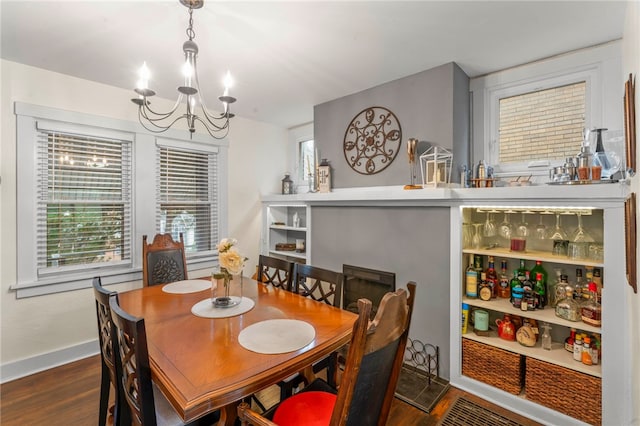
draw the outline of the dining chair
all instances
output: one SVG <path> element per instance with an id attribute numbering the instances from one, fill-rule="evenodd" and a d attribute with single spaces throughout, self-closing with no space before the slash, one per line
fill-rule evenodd
<path id="1" fill-rule="evenodd" d="M 341 273 L 317 267 L 310 265 L 297 263 L 294 268 L 293 291 L 303 296 L 340 308 L 343 282 L 343 274 Z M 327 369 L 327 380 L 330 385 L 335 386 L 338 358 L 338 354 L 335 352 L 312 365 L 313 373 L 316 374 L 323 370 Z M 278 383 L 281 395 L 281 401 L 291 396 L 294 390 L 304 383 L 306 378 L 301 374 L 297 374 Z"/>
<path id="2" fill-rule="evenodd" d="M 238 407 L 238 415 L 242 425 L 273 426 L 307 425 L 356 426 L 384 426 L 388 418 L 403 360 L 413 307 L 416 286 L 413 281 L 407 284 L 408 291 L 401 289 L 384 295 L 374 320 L 369 320 L 372 304 L 369 300 L 363 299 L 358 300 L 359 315 L 354 325 L 345 370 L 338 389 L 334 389 L 321 379 L 316 379 L 306 388 L 261 415 L 251 410 L 247 403 L 241 403 Z"/>
<path id="3" fill-rule="evenodd" d="M 118 352 L 121 362 L 122 371 L 119 378 L 122 386 L 123 395 L 131 414 L 131 424 L 142 426 L 171 425 L 184 425 L 177 413 L 156 385 L 152 382 L 144 319 L 135 317 L 124 311 L 118 304 L 117 295 L 110 295 L 109 302 L 111 316 L 115 329 Z M 189 425 L 213 424 L 219 420 L 219 412 L 215 411 Z"/>
<path id="4" fill-rule="evenodd" d="M 149 286 L 168 283 L 187 279 L 187 268 L 183 234 L 179 233 L 179 241 L 174 241 L 170 233 L 164 234 L 156 234 L 151 244 L 147 244 L 147 235 L 143 235 L 143 286 Z"/>
<path id="5" fill-rule="evenodd" d="M 110 296 L 117 297 L 117 293 L 106 290 L 102 285 L 100 277 L 94 277 L 93 282 L 97 318 L 101 363 L 101 376 L 99 418 L 99 425 L 104 426 L 108 424 L 117 425 L 128 424 L 128 410 L 125 406 L 121 385 L 118 379 L 121 373 L 120 359 L 117 353 L 117 347 L 115 327 L 112 321 L 109 300 Z M 114 404 L 109 408 L 109 399 L 112 388 Z M 111 422 L 107 422 L 109 413 Z"/>
<path id="6" fill-rule="evenodd" d="M 270 284 L 274 287 L 281 288 L 291 292 L 292 288 L 294 268 L 295 263 L 283 259 L 261 255 L 259 257 L 257 280 L 266 284 Z"/>

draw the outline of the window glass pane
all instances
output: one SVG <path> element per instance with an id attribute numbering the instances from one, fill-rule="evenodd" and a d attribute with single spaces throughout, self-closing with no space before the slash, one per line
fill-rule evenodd
<path id="1" fill-rule="evenodd" d="M 214 251 L 217 238 L 217 211 L 216 207 L 217 199 L 217 154 L 191 151 L 183 149 L 164 147 L 159 147 L 159 189 L 160 195 L 159 206 L 159 233 L 171 233 L 173 239 L 177 241 L 182 232 L 186 251 L 188 256 L 192 256 L 200 252 Z"/>
<path id="2" fill-rule="evenodd" d="M 300 174 L 299 178 L 303 181 L 307 181 L 311 177 L 312 179 L 315 169 L 315 160 L 314 140 L 308 140 L 299 143 L 299 150 L 300 154 L 299 161 L 299 166 Z"/>
<path id="3" fill-rule="evenodd" d="M 39 136 L 41 157 L 41 182 L 38 213 L 38 270 L 78 265 L 100 263 L 117 263 L 131 259 L 130 240 L 130 144 L 124 141 L 95 138 L 88 136 L 43 131 Z"/>
<path id="4" fill-rule="evenodd" d="M 577 83 L 500 99 L 499 104 L 499 163 L 512 163 L 546 159 L 553 160 L 573 156 L 579 151 L 582 138 L 582 132 L 585 125 L 585 106 L 586 82 Z"/>

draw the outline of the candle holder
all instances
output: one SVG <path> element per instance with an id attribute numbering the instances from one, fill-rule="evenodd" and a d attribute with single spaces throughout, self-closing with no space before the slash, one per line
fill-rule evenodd
<path id="1" fill-rule="evenodd" d="M 435 145 L 432 146 L 420 156 L 420 161 L 423 185 L 423 187 L 436 187 L 443 186 L 445 187 L 449 185 L 451 176 L 451 169 L 453 161 L 453 156 L 452 152 L 440 146 Z"/>

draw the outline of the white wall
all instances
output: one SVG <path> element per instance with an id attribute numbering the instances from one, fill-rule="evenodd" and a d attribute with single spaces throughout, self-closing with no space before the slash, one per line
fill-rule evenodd
<path id="1" fill-rule="evenodd" d="M 636 83 L 635 99 L 636 111 L 636 141 L 640 143 L 640 132 L 638 128 L 640 121 L 640 90 L 638 86 L 638 77 L 640 73 L 640 3 L 636 1 L 628 1 L 623 37 L 622 50 L 622 56 L 623 60 L 621 81 L 626 81 L 630 73 L 634 75 Z M 634 405 L 634 417 L 631 424 L 640 426 L 640 296 L 640 292 L 635 295 L 629 286 L 627 290 L 627 309 L 630 309 L 631 327 L 631 340 L 630 345 L 634 358 L 630 367 L 631 371 L 633 387 L 632 392 L 632 401 L 637 401 Z M 636 174 L 632 181 L 631 188 L 636 194 L 640 193 L 640 175 Z M 640 150 L 636 153 L 638 165 L 640 163 Z M 636 252 L 636 258 L 640 260 L 640 252 Z M 621 93 L 624 87 L 623 83 L 620 83 Z M 636 278 L 640 283 L 640 275 Z M 636 210 L 640 211 L 637 206 Z"/>
<path id="2" fill-rule="evenodd" d="M 0 116 L 1 120 L 0 147 L 0 331 L 0 360 L 2 381 L 93 353 L 97 353 L 97 333 L 93 292 L 89 289 L 17 300 L 10 288 L 16 281 L 16 137 L 13 103 L 17 101 L 137 122 L 136 108 L 129 100 L 134 92 L 2 60 L 0 64 Z M 228 235 L 239 239 L 239 247 L 250 259 L 248 263 L 252 268 L 257 262 L 259 250 L 261 218 L 260 193 L 278 192 L 282 172 L 288 166 L 287 145 L 288 138 L 287 129 L 238 117 L 233 120 L 229 138 Z M 113 286 L 114 290 L 123 290 L 140 286 L 140 281 Z M 160 109 L 172 102 L 155 99 L 155 105 Z M 189 271 L 191 277 L 198 277 L 198 271 Z M 19 194 L 26 197 L 34 194 Z"/>

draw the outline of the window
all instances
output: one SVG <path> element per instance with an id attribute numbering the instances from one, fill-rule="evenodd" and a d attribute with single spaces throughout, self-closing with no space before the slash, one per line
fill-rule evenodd
<path id="1" fill-rule="evenodd" d="M 141 279 L 142 259 L 142 235 L 154 236 L 157 232 L 171 232 L 177 239 L 180 232 L 184 234 L 189 270 L 212 267 L 218 262 L 215 247 L 219 235 L 226 235 L 227 217 L 225 212 L 227 143 L 196 134 L 192 138 L 188 131 L 168 130 L 162 139 L 142 131 L 137 123 L 25 104 L 17 102 L 14 107 L 17 118 L 17 228 L 17 283 L 12 287 L 20 298 L 90 287 L 93 276 L 101 276 L 104 285 Z"/>
<path id="2" fill-rule="evenodd" d="M 107 265 L 131 262 L 131 141 L 95 137 L 48 130 L 45 124 L 38 123 L 39 189 L 37 216 L 37 262 L 39 275 L 66 269 L 76 269 L 87 265 L 99 263 Z"/>
<path id="3" fill-rule="evenodd" d="M 158 228 L 161 233 L 167 232 L 171 233 L 174 240 L 179 240 L 179 234 L 183 234 L 187 258 L 210 254 L 214 250 L 218 241 L 217 210 L 217 152 L 204 152 L 191 149 L 158 145 L 159 162 L 157 183 L 160 196 L 158 202 Z"/>
<path id="4" fill-rule="evenodd" d="M 579 150 L 585 125 L 585 109 L 586 81 L 571 84 L 503 98 L 499 100 L 499 156 L 497 161 L 501 164 L 522 162 L 524 158 L 530 161 L 539 160 L 561 160 L 574 156 Z"/>
<path id="5" fill-rule="evenodd" d="M 299 180 L 308 183 L 310 179 L 312 180 L 314 179 L 316 159 L 314 140 L 306 140 L 299 142 L 299 165 L 298 169 L 300 172 Z"/>

